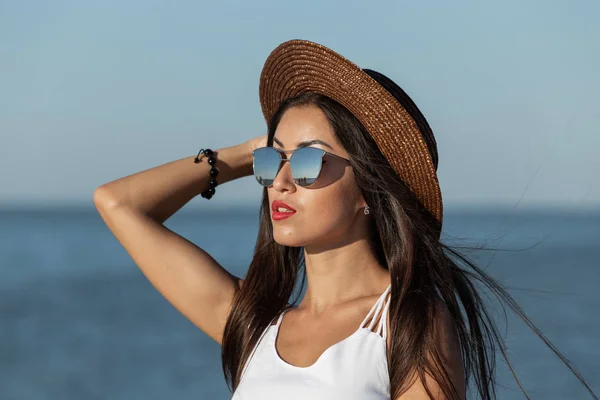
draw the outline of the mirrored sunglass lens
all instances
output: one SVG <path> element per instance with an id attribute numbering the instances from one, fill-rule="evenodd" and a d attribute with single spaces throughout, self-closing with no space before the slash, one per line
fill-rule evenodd
<path id="1" fill-rule="evenodd" d="M 256 149 L 253 153 L 253 172 L 256 179 L 262 186 L 271 186 L 278 172 L 281 159 L 277 151 L 270 147 Z"/>
<path id="2" fill-rule="evenodd" d="M 318 177 L 321 170 L 323 150 L 315 148 L 306 147 L 304 148 L 300 148 L 295 151 L 291 157 L 290 161 L 293 179 L 299 186 L 308 186 L 315 182 Z"/>

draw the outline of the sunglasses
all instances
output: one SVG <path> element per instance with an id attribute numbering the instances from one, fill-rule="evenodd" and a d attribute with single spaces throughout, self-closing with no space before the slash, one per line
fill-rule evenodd
<path id="1" fill-rule="evenodd" d="M 323 157 L 326 155 L 346 161 L 350 161 L 344 158 L 315 147 L 302 147 L 289 151 L 278 150 L 270 146 L 255 149 L 253 152 L 253 169 L 254 175 L 258 183 L 265 187 L 271 186 L 282 166 L 284 162 L 289 162 L 293 179 L 296 184 L 303 187 L 309 186 L 316 182 L 320 175 L 323 163 Z M 290 152 L 293 154 L 288 158 L 283 158 L 284 154 Z"/>

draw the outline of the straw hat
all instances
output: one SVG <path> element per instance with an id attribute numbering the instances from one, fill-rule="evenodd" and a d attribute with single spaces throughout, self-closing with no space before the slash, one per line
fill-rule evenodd
<path id="1" fill-rule="evenodd" d="M 439 224 L 440 231 L 443 216 L 442 197 L 436 173 L 438 161 L 436 143 L 432 132 L 424 117 L 406 93 L 390 79 L 375 71 L 363 69 L 329 48 L 313 42 L 302 40 L 291 40 L 281 44 L 271 52 L 265 63 L 261 74 L 259 90 L 262 112 L 268 124 L 282 101 L 305 92 L 315 92 L 331 98 L 343 105 L 360 121 L 373 138 L 389 163 L 400 177 L 414 193 L 420 204 L 426 208 Z"/>

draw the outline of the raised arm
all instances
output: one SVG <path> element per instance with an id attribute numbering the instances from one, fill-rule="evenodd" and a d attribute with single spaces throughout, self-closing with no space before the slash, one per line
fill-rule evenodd
<path id="1" fill-rule="evenodd" d="M 220 343 L 233 298 L 243 281 L 227 271 L 205 251 L 163 225 L 166 220 L 194 197 L 208 188 L 210 179 L 209 172 L 210 168 L 205 157 L 196 165 L 193 156 L 174 161 L 115 180 L 98 187 L 94 193 L 94 203 L 103 220 L 137 265 L 157 290 L 185 316 L 209 336 Z M 252 150 L 264 143 L 265 139 L 261 136 L 239 145 L 215 150 L 219 172 L 217 179 L 219 185 L 238 178 L 252 174 Z"/>

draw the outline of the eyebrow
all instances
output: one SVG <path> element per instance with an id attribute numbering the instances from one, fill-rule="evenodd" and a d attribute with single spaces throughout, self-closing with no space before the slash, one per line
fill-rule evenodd
<path id="1" fill-rule="evenodd" d="M 333 150 L 333 147 L 327 143 L 323 141 L 316 139 L 310 139 L 312 140 L 308 140 L 297 143 L 297 148 L 306 147 L 316 144 L 319 144 L 327 147 Z M 282 148 L 284 148 L 283 144 L 276 138 L 274 136 L 272 140 Z"/>

